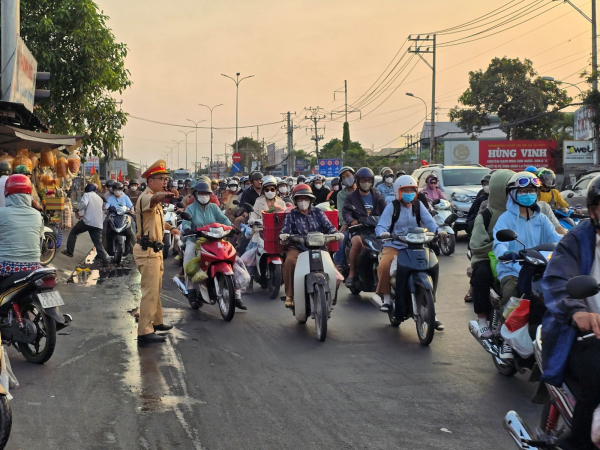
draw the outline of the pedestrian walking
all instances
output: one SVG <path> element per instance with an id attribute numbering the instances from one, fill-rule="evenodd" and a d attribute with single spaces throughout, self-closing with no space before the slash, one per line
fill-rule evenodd
<path id="1" fill-rule="evenodd" d="M 173 327 L 163 323 L 162 309 L 160 297 L 164 269 L 163 262 L 162 242 L 165 229 L 170 230 L 172 235 L 180 234 L 178 230 L 165 223 L 161 203 L 166 202 L 174 196 L 174 192 L 167 192 L 168 174 L 165 160 L 158 160 L 141 176 L 147 180 L 147 187 L 138 199 L 136 206 L 137 240 L 133 253 L 136 265 L 141 275 L 141 296 L 138 326 L 138 343 L 149 342 L 162 342 L 166 341 L 165 335 L 156 334 L 155 331 L 167 331 Z"/>
<path id="2" fill-rule="evenodd" d="M 97 252 L 96 258 L 106 265 L 109 260 L 108 255 L 102 243 L 103 211 L 103 200 L 97 193 L 97 185 L 90 183 L 85 186 L 85 192 L 78 206 L 78 215 L 80 219 L 71 230 L 67 242 L 67 248 L 62 253 L 69 257 L 73 257 L 77 236 L 82 233 L 88 232 Z"/>

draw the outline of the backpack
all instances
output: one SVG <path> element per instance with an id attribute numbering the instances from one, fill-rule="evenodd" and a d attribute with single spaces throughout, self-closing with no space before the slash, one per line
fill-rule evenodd
<path id="1" fill-rule="evenodd" d="M 486 207 L 485 209 L 480 212 L 480 213 L 482 216 L 484 223 L 484 224 L 486 231 L 488 230 L 492 217 L 492 212 Z"/>
<path id="2" fill-rule="evenodd" d="M 394 207 L 389 233 L 392 234 L 394 225 L 398 219 L 400 214 L 400 201 L 396 199 L 392 201 L 393 209 Z M 417 223 L 417 226 L 421 227 L 421 221 L 420 208 L 421 202 L 417 200 L 418 201 L 413 201 L 412 206 L 412 211 L 413 215 L 416 219 Z"/>

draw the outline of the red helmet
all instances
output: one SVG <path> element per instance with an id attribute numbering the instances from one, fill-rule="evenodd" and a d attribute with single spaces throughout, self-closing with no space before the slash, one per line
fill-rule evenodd
<path id="1" fill-rule="evenodd" d="M 14 194 L 27 194 L 31 195 L 32 191 L 32 184 L 28 177 L 24 175 L 20 174 L 16 174 L 9 177 L 6 182 L 5 187 L 5 195 L 8 196 Z"/>
<path id="2" fill-rule="evenodd" d="M 307 196 L 313 199 L 315 199 L 315 197 L 312 192 L 311 188 L 307 184 L 301 183 L 303 184 L 299 184 L 293 188 L 292 193 L 292 200 L 295 200 L 295 197 L 300 196 Z"/>

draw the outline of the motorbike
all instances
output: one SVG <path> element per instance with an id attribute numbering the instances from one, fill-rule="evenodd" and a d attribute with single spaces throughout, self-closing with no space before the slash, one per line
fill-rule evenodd
<path id="1" fill-rule="evenodd" d="M 399 234 L 393 233 L 384 233 L 378 238 L 384 241 L 394 241 L 403 243 L 408 246 L 399 250 L 397 259 L 396 268 L 392 263 L 390 281 L 393 299 L 392 307 L 388 313 L 388 317 L 392 326 L 397 327 L 403 322 L 411 317 L 415 322 L 419 340 L 422 345 L 427 346 L 432 342 L 435 330 L 435 295 L 439 273 L 439 265 L 437 257 L 429 245 L 435 238 L 435 234 L 431 232 L 426 232 L 422 227 L 408 228 L 406 233 Z M 378 296 L 374 296 L 370 299 L 379 309 L 382 305 Z M 404 283 L 404 286 L 398 289 L 398 283 Z"/>
<path id="2" fill-rule="evenodd" d="M 208 276 L 205 280 L 197 284 L 197 301 L 190 300 L 191 308 L 198 309 L 203 303 L 213 305 L 217 302 L 222 318 L 226 321 L 231 321 L 234 317 L 236 301 L 235 296 L 233 267 L 236 257 L 236 249 L 224 239 L 233 232 L 233 227 L 215 223 L 198 227 L 192 232 L 198 237 L 207 240 L 201 244 L 201 249 L 198 253 L 201 257 L 200 267 Z M 188 299 L 188 290 L 185 283 L 176 275 L 172 281 L 183 295 Z M 183 250 L 186 245 L 196 245 L 187 239 L 185 243 L 179 238 L 178 246 Z M 191 215 L 186 212 L 181 212 L 181 219 L 191 221 Z"/>
<path id="3" fill-rule="evenodd" d="M 56 268 L 49 267 L 30 271 L 14 273 L 0 280 L 0 328 L 2 344 L 14 345 L 27 361 L 42 364 L 49 360 L 55 349 L 57 336 L 57 332 L 69 325 L 72 320 L 72 316 L 60 314 L 59 308 L 64 302 L 59 292 L 54 290 L 56 282 Z"/>
<path id="4" fill-rule="evenodd" d="M 456 244 L 456 238 L 453 226 L 454 223 L 458 217 L 455 213 L 452 212 L 452 205 L 448 200 L 442 199 L 437 199 L 432 202 L 432 215 L 434 220 L 440 231 L 445 231 L 448 236 L 439 238 L 439 247 L 442 254 L 449 256 L 454 253 Z"/>
<path id="5" fill-rule="evenodd" d="M 9 439 L 12 426 L 12 413 L 11 406 L 9 401 L 12 397 L 8 394 L 8 380 L 6 380 L 6 385 L 4 379 L 0 385 L 0 449 L 4 449 Z M 6 350 L 2 347 L 0 347 L 0 360 L 1 362 L 0 367 L 4 370 L 4 358 L 9 358 L 2 353 Z"/>
<path id="6" fill-rule="evenodd" d="M 578 224 L 580 220 L 584 219 L 589 218 L 588 216 L 577 214 L 574 209 L 570 208 L 560 208 L 553 210 L 553 211 L 561 226 L 567 230 L 567 231 L 574 227 Z"/>
<path id="7" fill-rule="evenodd" d="M 318 232 L 310 232 L 306 235 L 290 235 L 287 240 L 291 243 L 299 243 L 308 249 L 299 254 L 294 274 L 294 290 L 295 304 L 291 309 L 297 321 L 303 324 L 307 322 L 309 317 L 314 319 L 317 338 L 321 342 L 325 341 L 327 333 L 327 324 L 335 300 L 333 296 L 337 285 L 335 267 L 329 253 L 321 249 L 328 243 L 336 240 L 336 235 L 328 235 Z"/>
<path id="8" fill-rule="evenodd" d="M 504 425 L 516 444 L 518 448 L 531 450 L 542 449 L 554 449 L 564 441 L 570 432 L 575 407 L 577 400 L 570 388 L 568 380 L 560 387 L 541 382 L 534 402 L 543 404 L 539 428 L 532 432 L 515 411 L 509 411 L 505 416 Z M 571 298 L 580 299 L 594 296 L 600 291 L 600 287 L 595 278 L 588 276 L 577 276 L 568 281 L 566 285 L 566 292 Z M 538 367 L 542 368 L 542 327 L 538 326 L 534 343 L 534 354 Z M 581 341 L 595 338 L 594 333 L 576 338 Z M 540 396 L 544 401 L 539 401 Z"/>
<path id="9" fill-rule="evenodd" d="M 117 265 L 121 264 L 122 257 L 130 253 L 130 247 L 127 243 L 127 236 L 132 227 L 132 223 L 135 222 L 135 217 L 126 207 L 122 206 L 117 207 L 111 206 L 108 210 L 108 227 L 106 241 L 107 239 L 107 251 L 109 255 L 113 256 L 114 263 Z"/>
<path id="10" fill-rule="evenodd" d="M 256 273 L 254 276 L 254 280 L 261 285 L 262 288 L 268 290 L 270 299 L 278 298 L 281 285 L 283 281 L 282 274 L 282 266 L 283 262 L 282 255 L 265 249 L 264 235 L 262 237 L 263 225 L 263 220 L 255 220 L 251 225 L 253 230 L 251 241 L 257 243 L 256 262 Z"/>
<path id="11" fill-rule="evenodd" d="M 377 270 L 378 266 L 379 256 L 382 246 L 382 241 L 378 239 L 375 233 L 375 229 L 377 225 L 377 221 L 375 217 L 369 215 L 365 216 L 359 214 L 351 204 L 350 206 L 353 210 L 352 215 L 359 223 L 348 228 L 351 237 L 357 235 L 361 236 L 363 244 L 363 250 L 359 256 L 356 271 L 357 275 L 354 279 L 354 283 L 349 289 L 352 294 L 357 295 L 362 291 L 369 292 L 375 292 L 378 282 Z M 351 247 L 352 247 L 350 238 L 344 250 L 344 261 L 342 267 L 342 275 L 347 278 L 351 269 L 349 265 Z"/>
<path id="12" fill-rule="evenodd" d="M 62 233 L 59 227 L 50 223 L 50 218 L 47 214 L 42 214 L 44 225 L 44 231 L 40 245 L 41 250 L 40 261 L 41 265 L 46 266 L 52 262 L 56 254 L 58 248 L 60 247 L 62 239 Z"/>
<path id="13" fill-rule="evenodd" d="M 163 213 L 165 222 L 170 224 L 172 228 L 177 228 L 177 223 L 178 217 L 175 211 L 175 205 L 171 204 L 163 204 Z M 168 258 L 170 252 L 174 250 L 175 239 L 172 239 L 171 235 L 170 230 L 166 229 L 165 228 L 163 236 L 163 259 Z"/>
<path id="14" fill-rule="evenodd" d="M 544 244 L 528 249 L 517 239 L 517 234 L 512 230 L 507 229 L 496 232 L 496 238 L 502 242 L 516 241 L 523 245 L 516 260 L 522 267 L 519 273 L 519 285 L 529 286 L 523 297 L 530 301 L 529 323 L 530 333 L 535 333 L 536 328 L 541 322 L 546 309 L 544 305 L 541 287 L 541 281 L 551 254 L 556 244 Z M 492 355 L 494 364 L 500 374 L 509 377 L 518 373 L 524 373 L 526 369 L 533 370 L 535 361 L 532 357 L 524 358 L 513 350 L 513 359 L 500 359 L 500 351 L 504 342 L 500 332 L 504 321 L 503 312 L 503 307 L 500 302 L 502 293 L 497 285 L 490 289 L 490 301 L 493 307 L 488 320 L 492 337 L 485 339 L 479 337 L 479 326 L 477 320 L 469 321 L 469 331 L 480 344 L 486 352 Z M 501 256 L 498 263 L 512 262 L 510 256 Z M 536 373 L 532 373 L 533 378 Z"/>

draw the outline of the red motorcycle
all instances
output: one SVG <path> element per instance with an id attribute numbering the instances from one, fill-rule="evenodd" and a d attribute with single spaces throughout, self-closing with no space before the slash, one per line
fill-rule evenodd
<path id="1" fill-rule="evenodd" d="M 217 223 L 212 223 L 196 229 L 196 236 L 207 240 L 201 244 L 201 248 L 196 255 L 201 257 L 200 267 L 208 276 L 205 280 L 197 284 L 198 301 L 204 303 L 213 305 L 217 302 L 224 321 L 231 321 L 234 315 L 236 302 L 234 284 L 234 265 L 236 257 L 236 250 L 231 244 L 225 240 L 233 231 L 233 227 Z M 188 292 L 184 283 L 176 276 L 173 280 L 177 287 L 187 298 Z M 195 242 L 184 242 L 179 241 L 180 248 L 186 245 L 195 245 Z"/>

